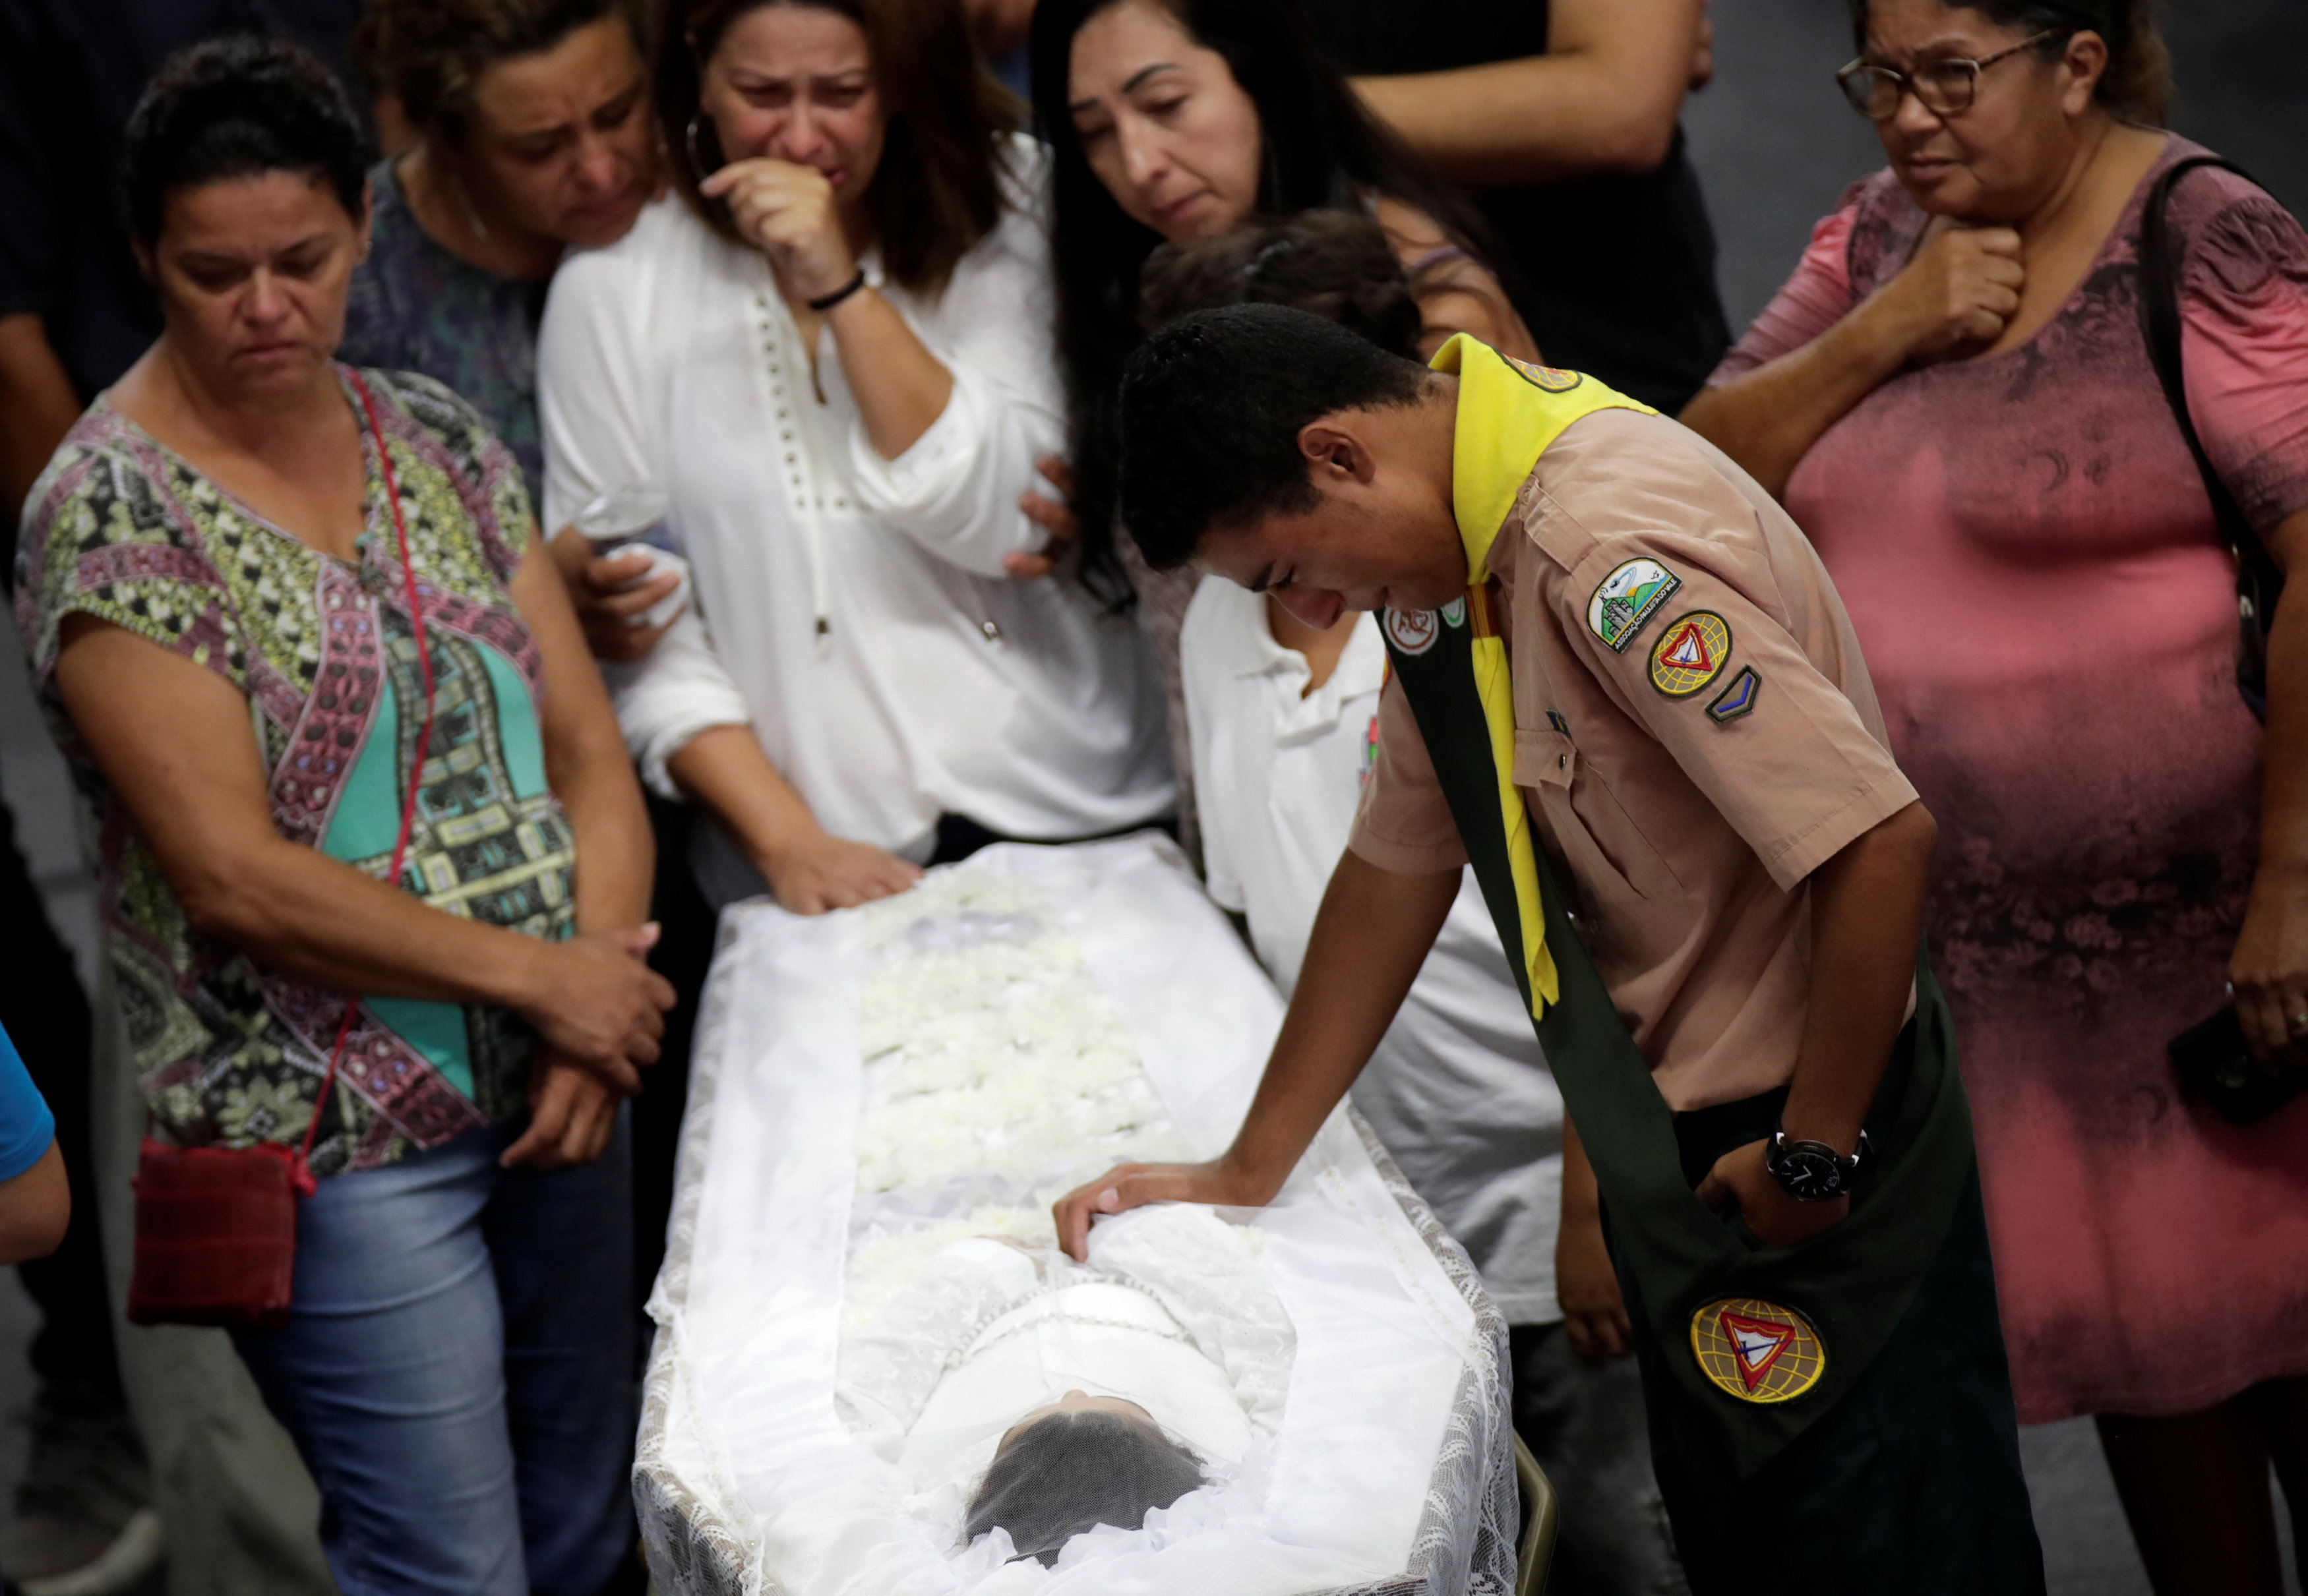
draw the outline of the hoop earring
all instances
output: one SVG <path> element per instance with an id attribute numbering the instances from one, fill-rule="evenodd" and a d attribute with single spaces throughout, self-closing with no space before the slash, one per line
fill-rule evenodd
<path id="1" fill-rule="evenodd" d="M 702 111 L 693 113 L 686 124 L 685 133 L 686 151 L 695 177 L 702 181 L 708 174 L 703 165 L 699 150 L 698 141 Z"/>

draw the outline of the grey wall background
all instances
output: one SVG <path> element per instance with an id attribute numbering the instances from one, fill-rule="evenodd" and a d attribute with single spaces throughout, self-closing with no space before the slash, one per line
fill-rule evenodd
<path id="1" fill-rule="evenodd" d="M 1845 0 L 1713 0 L 1717 69 L 1714 83 L 1687 103 L 1684 123 L 1719 236 L 1719 280 L 1735 336 L 1792 270 L 1814 222 L 1830 210 L 1848 183 L 1884 164 L 1873 128 L 1843 101 L 1831 75 L 1855 54 Z M 2165 21 L 2179 90 L 2175 118 L 2176 129 L 2245 167 L 2297 214 L 2308 215 L 2308 0 L 2176 0 Z"/>

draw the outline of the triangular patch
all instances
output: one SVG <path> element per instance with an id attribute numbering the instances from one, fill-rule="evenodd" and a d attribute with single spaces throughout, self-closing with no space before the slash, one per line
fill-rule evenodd
<path id="1" fill-rule="evenodd" d="M 1731 1346 L 1741 1378 L 1749 1392 L 1754 1391 L 1778 1359 L 1796 1339 L 1799 1332 L 1793 1325 L 1752 1318 L 1726 1309 L 1720 1316 L 1721 1326 Z"/>
<path id="2" fill-rule="evenodd" d="M 1666 643 L 1658 655 L 1658 663 L 1666 666 L 1704 672 L 1713 670 L 1715 663 L 1707 645 L 1702 629 L 1697 623 L 1686 622 L 1678 634 Z"/>

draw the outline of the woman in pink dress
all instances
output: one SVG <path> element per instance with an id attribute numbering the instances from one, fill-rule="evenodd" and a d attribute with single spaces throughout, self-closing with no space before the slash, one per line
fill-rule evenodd
<path id="1" fill-rule="evenodd" d="M 2200 149 L 2160 131 L 2165 56 L 2136 0 L 1853 0 L 1863 54 L 1842 76 L 1855 105 L 1875 120 L 1891 166 L 1849 189 L 1784 287 L 1683 416 L 1780 494 L 1825 558 L 1858 628 L 1900 761 L 1942 828 L 1931 936 L 1955 1015 L 1974 1114 L 2015 1392 L 2024 1422 L 2092 1413 L 2157 1592 L 2277 1592 L 2278 1563 L 2266 1472 L 2274 1461 L 2298 1532 L 2308 1524 L 2308 1095 L 2240 1128 L 2180 1091 L 2166 1042 L 2220 1008 L 2229 980 L 2248 1038 L 2272 1068 L 2308 1066 L 2308 579 L 2275 611 L 2265 731 L 2237 693 L 2235 570 L 2140 330 L 2141 203 L 2156 176 Z M 2171 195 L 2188 404 L 2210 462 L 2278 564 L 2308 553 L 2308 235 L 2246 180 L 2210 167 L 2184 174 Z"/>

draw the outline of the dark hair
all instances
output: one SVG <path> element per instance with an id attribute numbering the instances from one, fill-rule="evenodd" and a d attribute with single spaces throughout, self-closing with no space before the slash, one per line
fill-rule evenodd
<path id="1" fill-rule="evenodd" d="M 1120 0 L 1038 0 L 1031 29 L 1031 79 L 1037 127 L 1053 149 L 1052 255 L 1057 301 L 1056 345 L 1068 385 L 1072 505 L 1081 523 L 1081 578 L 1095 595 L 1118 605 L 1129 602 L 1130 588 L 1114 550 L 1120 441 L 1117 387 L 1124 364 L 1141 339 L 1138 299 L 1140 269 L 1159 236 L 1127 216 L 1089 168 L 1068 109 L 1072 42 L 1088 21 Z M 1257 210 L 1273 215 L 1357 204 L 1356 187 L 1400 199 L 1424 210 L 1454 240 L 1486 260 L 1495 259 L 1478 218 L 1430 176 L 1365 110 L 1312 35 L 1294 0 L 1159 0 L 1193 39 L 1224 56 L 1236 81 L 1258 108 L 1263 155 Z"/>
<path id="2" fill-rule="evenodd" d="M 1297 441 L 1302 427 L 1326 414 L 1416 403 L 1426 390 L 1427 369 L 1311 313 L 1276 305 L 1244 305 L 1190 314 L 1156 332 L 1127 362 L 1119 404 L 1124 446 L 1120 473 L 1123 518 L 1150 565 L 1161 571 L 1187 563 L 1203 535 L 1212 528 L 1244 525 L 1269 514 L 1302 512 L 1319 502 Z"/>
<path id="3" fill-rule="evenodd" d="M 1358 211 L 1316 210 L 1286 219 L 1256 221 L 1221 236 L 1184 245 L 1161 245 L 1148 256 L 1141 273 L 1141 317 L 1148 331 L 1192 312 L 1247 303 L 1284 305 L 1318 314 L 1395 354 L 1416 359 L 1422 330 L 1421 310 L 1391 245 L 1377 221 Z"/>
<path id="4" fill-rule="evenodd" d="M 2056 35 L 2039 47 L 2037 54 L 2047 60 L 2060 53 L 2073 34 L 2088 30 L 2099 35 L 2108 48 L 2108 64 L 2096 88 L 2095 101 L 2119 117 L 2161 127 L 2168 117 L 2173 90 L 2171 57 L 2157 25 L 2157 0 L 1944 0 L 1950 9 L 1974 9 L 1995 23 L 2028 36 L 2048 30 Z M 1847 0 L 1858 48 L 1865 49 L 1871 0 Z"/>
<path id="5" fill-rule="evenodd" d="M 355 63 L 375 89 L 395 96 L 411 125 L 453 143 L 464 138 L 478 81 L 488 67 L 507 59 L 552 49 L 574 30 L 612 16 L 624 22 L 639 55 L 647 56 L 647 19 L 641 0 L 368 0 L 351 40 Z"/>
<path id="6" fill-rule="evenodd" d="M 1101 1523 L 1135 1531 L 1151 1509 L 1166 1507 L 1205 1482 L 1201 1466 L 1193 1454 L 1150 1425 L 1117 1413 L 1092 1410 L 1053 1413 L 1020 1433 L 996 1458 L 969 1505 L 965 1533 L 971 1541 L 998 1527 L 1009 1531 L 1018 1557 L 1034 1557 L 1047 1567 L 1069 1540 Z"/>
<path id="7" fill-rule="evenodd" d="M 125 131 L 119 194 L 124 220 L 133 239 L 150 247 L 159 236 L 168 195 L 178 190 L 278 171 L 308 174 L 327 184 L 350 218 L 363 216 L 366 169 L 374 156 L 364 127 L 338 79 L 313 55 L 288 40 L 242 33 L 198 42 L 170 56 L 148 83 L 131 114 Z"/>
<path id="8" fill-rule="evenodd" d="M 668 0 L 657 46 L 656 100 L 674 182 L 695 210 L 723 236 L 736 238 L 724 206 L 702 198 L 698 185 L 719 164 L 717 135 L 699 109 L 702 72 L 734 21 L 765 4 L 813 5 L 849 18 L 866 36 L 877 97 L 887 121 L 884 149 L 867 198 L 885 270 L 890 279 L 916 291 L 941 291 L 959 262 L 999 225 L 1010 129 L 1018 124 L 1016 100 L 986 69 L 969 35 L 959 0 Z"/>

